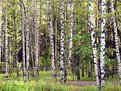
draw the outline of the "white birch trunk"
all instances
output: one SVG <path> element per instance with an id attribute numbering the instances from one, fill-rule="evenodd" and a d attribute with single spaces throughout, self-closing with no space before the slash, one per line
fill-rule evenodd
<path id="1" fill-rule="evenodd" d="M 34 76 L 34 67 L 35 69 L 34 60 L 34 50 L 32 49 L 34 49 L 32 45 L 32 31 L 30 31 L 30 42 L 29 40 L 30 48 L 30 56 L 32 64 L 32 69 L 31 67 L 32 72 L 32 76 Z"/>
<path id="2" fill-rule="evenodd" d="M 6 68 L 6 72 L 5 70 L 6 76 L 6 80 L 8 80 L 8 72 L 9 74 L 8 70 L 9 72 L 8 67 L 8 59 L 9 61 L 8 53 L 8 3 L 7 5 L 8 1 L 9 0 L 5 0 L 5 56 Z"/>
<path id="3" fill-rule="evenodd" d="M 89 5 L 90 16 L 90 20 L 89 18 L 91 25 L 90 24 L 91 30 L 91 35 L 92 45 L 93 55 L 94 61 L 95 73 L 97 84 L 97 85 L 101 84 L 99 82 L 99 71 L 98 67 L 99 67 L 98 63 L 97 52 L 97 47 L 96 40 L 95 27 L 95 20 L 94 9 L 93 0 L 90 0 L 90 4 L 89 2 L 90 6 Z"/>
<path id="4" fill-rule="evenodd" d="M 102 15 L 103 19 L 102 17 L 101 28 L 101 36 L 100 40 L 101 44 L 100 53 L 100 62 L 101 76 L 101 85 L 102 87 L 105 83 L 105 44 L 106 46 L 105 39 L 105 30 L 106 22 L 105 18 L 106 10 L 106 1 L 104 0 L 102 0 L 101 4 L 102 10 Z"/>
<path id="5" fill-rule="evenodd" d="M 58 13 L 58 8 L 56 8 L 56 12 L 55 17 L 56 18 L 55 21 L 55 30 L 54 34 L 55 38 L 55 44 L 54 42 L 55 46 L 55 51 L 54 49 L 55 53 L 55 67 L 56 65 L 58 62 L 57 63 L 58 57 L 58 44 L 57 46 L 58 38 L 58 15 L 59 11 Z M 59 4 L 57 1 L 56 5 L 58 6 Z M 56 75 L 57 77 L 57 74 Z"/>
<path id="6" fill-rule="evenodd" d="M 65 27 L 64 29 L 65 23 L 64 25 L 65 21 L 65 6 L 64 2 L 65 4 L 64 0 L 61 0 L 62 7 L 61 10 L 62 8 L 61 15 L 61 23 L 60 21 L 61 27 L 60 40 L 60 82 L 63 83 L 64 79 L 64 31 Z"/>
<path id="7" fill-rule="evenodd" d="M 70 30 L 69 43 L 69 53 L 67 61 L 66 70 L 65 83 L 67 81 L 68 77 L 69 70 L 71 59 L 72 61 L 72 42 L 73 36 L 74 22 L 74 17 L 73 12 L 74 4 L 73 0 L 70 0 L 69 4 L 70 8 L 70 21 L 71 25 L 70 26 Z"/>
<path id="8" fill-rule="evenodd" d="M 53 78 L 56 78 L 56 71 L 55 62 L 55 58 L 54 45 L 54 35 L 53 31 L 54 33 L 52 22 L 52 11 L 51 4 L 48 0 L 47 2 L 48 12 L 48 24 L 49 28 L 48 26 L 50 33 L 50 38 L 51 52 L 52 66 L 52 74 Z"/>
<path id="9" fill-rule="evenodd" d="M 38 40 L 39 32 L 37 26 L 37 2 L 38 1 L 34 0 L 34 23 L 35 37 L 35 61 L 36 73 L 36 77 L 38 81 L 39 73 L 38 65 L 39 61 L 39 49 Z"/>
<path id="10" fill-rule="evenodd" d="M 26 18 L 26 57 L 27 67 L 26 71 L 27 69 L 27 75 L 29 80 L 29 61 L 30 57 L 28 56 L 30 55 L 29 51 L 30 53 L 29 48 L 30 48 L 29 45 L 30 42 L 28 41 L 30 40 L 29 37 L 29 26 L 30 22 L 29 24 L 30 16 L 30 11 L 29 13 L 30 9 L 30 5 L 29 7 L 30 2 L 29 4 L 30 0 L 27 1 L 27 5 Z"/>
<path id="11" fill-rule="evenodd" d="M 68 63 L 70 67 L 70 63 L 72 58 L 71 59 L 72 55 L 72 49 L 73 41 L 72 43 L 73 38 L 73 34 L 74 24 L 74 16 L 73 11 L 74 5 L 73 1 L 71 2 L 70 3 L 70 12 L 71 10 L 70 15 L 71 25 L 70 29 L 70 33 L 69 46 L 69 56 Z"/>
<path id="12" fill-rule="evenodd" d="M 114 15 L 112 18 L 113 22 L 114 32 L 115 46 L 116 50 L 116 55 L 118 62 L 118 72 L 120 80 L 120 85 L 121 83 L 121 61 L 119 49 L 118 36 L 118 28 L 116 24 L 116 20 Z M 112 13 L 114 13 L 115 15 L 114 2 L 113 0 L 112 0 L 111 7 Z"/>
<path id="13" fill-rule="evenodd" d="M 1 57 L 2 56 L 2 0 L 0 0 L 0 62 L 2 64 L 2 58 Z M 2 71 L 1 69 L 0 70 Z M 1 68 L 2 68 L 2 67 Z"/>
<path id="14" fill-rule="evenodd" d="M 25 19 L 24 21 L 25 18 L 23 10 L 22 0 L 20 0 L 20 10 L 21 18 L 21 22 L 22 36 L 22 47 L 23 51 L 22 49 L 23 57 L 23 70 L 24 82 L 26 82 L 26 73 L 25 60 L 25 34 L 24 27 L 24 23 Z"/>
<path id="15" fill-rule="evenodd" d="M 16 64 L 16 68 L 17 78 L 19 75 L 19 69 L 18 65 L 19 67 L 18 62 L 18 58 L 17 53 L 18 55 L 17 48 L 18 50 L 17 45 L 17 35 L 16 22 L 16 10 L 14 9 L 14 21 L 13 19 L 14 25 L 14 36 L 13 34 L 14 38 L 14 46 L 15 50 L 13 50 L 13 56 L 14 54 L 13 58 L 14 56 L 13 60 L 15 59 Z M 13 5 L 14 7 L 15 8 L 15 3 L 16 5 L 15 0 L 13 0 Z M 13 62 L 14 62 L 15 61 L 13 61 Z"/>

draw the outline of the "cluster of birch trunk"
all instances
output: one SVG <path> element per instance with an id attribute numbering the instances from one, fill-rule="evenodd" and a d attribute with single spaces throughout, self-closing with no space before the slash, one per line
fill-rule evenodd
<path id="1" fill-rule="evenodd" d="M 18 78 L 20 74 L 19 72 L 20 70 L 19 63 L 20 65 L 18 53 L 19 55 L 19 48 L 21 48 L 22 52 L 22 57 L 21 55 L 23 76 L 25 83 L 27 79 L 29 79 L 31 74 L 35 76 L 38 81 L 39 76 L 40 64 L 39 66 L 40 59 L 40 55 L 42 50 L 40 50 L 42 44 L 40 40 L 40 39 L 43 34 L 42 30 L 43 31 L 47 31 L 47 35 L 49 38 L 49 45 L 51 57 L 52 78 L 56 80 L 58 75 L 60 78 L 60 82 L 62 83 L 67 82 L 68 78 L 68 75 L 70 71 L 72 62 L 74 62 L 72 53 L 74 46 L 73 41 L 74 31 L 76 30 L 76 26 L 80 24 L 75 18 L 78 13 L 80 14 L 80 11 L 75 11 L 76 4 L 81 3 L 81 0 L 59 0 L 61 1 L 55 0 L 56 1 L 50 0 L 18 0 L 20 1 L 12 0 L 0 0 L 0 53 L 1 71 L 3 66 L 3 61 L 5 65 L 3 69 L 5 68 L 5 76 L 6 80 L 8 80 L 10 72 L 10 66 L 16 67 L 16 71 Z M 86 7 L 88 11 L 88 20 L 87 18 L 89 29 L 89 33 L 91 40 L 92 45 L 93 63 L 95 72 L 95 76 L 97 84 L 101 86 L 105 85 L 105 80 L 106 76 L 105 67 L 106 57 L 105 59 L 106 51 L 106 40 L 107 22 L 109 21 L 106 15 L 107 15 L 107 4 L 106 0 L 93 0 L 85 1 L 87 0 L 83 1 L 86 4 L 84 5 L 88 4 Z M 116 11 L 116 1 L 114 0 L 110 0 L 107 2 L 110 2 L 110 6 L 111 14 L 110 18 L 112 23 L 112 31 L 114 36 L 115 50 L 118 66 L 117 64 L 120 81 L 121 84 L 121 61 L 119 48 L 118 33 L 118 28 L 120 31 L 120 23 L 117 19 L 115 15 Z M 97 35 L 97 31 L 101 32 Z M 10 7 L 13 7 L 11 11 Z M 10 19 L 11 17 L 12 15 L 12 19 Z M 10 64 L 11 62 L 12 60 L 12 64 Z M 59 70 L 58 72 L 58 68 L 59 66 Z"/>

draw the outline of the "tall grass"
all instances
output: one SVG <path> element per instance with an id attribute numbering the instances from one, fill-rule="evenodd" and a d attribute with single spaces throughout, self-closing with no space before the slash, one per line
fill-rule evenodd
<path id="1" fill-rule="evenodd" d="M 26 83 L 24 83 L 23 79 L 22 74 L 19 75 L 21 75 L 18 80 L 17 76 L 16 78 L 16 74 L 13 74 L 9 75 L 9 80 L 7 81 L 5 81 L 5 76 L 4 74 L 0 74 L 0 91 L 71 91 L 71 86 L 69 86 L 65 84 L 61 84 L 58 82 L 54 82 L 56 81 L 52 80 L 51 72 L 50 71 L 48 72 L 42 71 L 44 72 L 40 72 L 40 76 L 38 81 L 36 81 L 35 77 L 30 77 L 29 81 L 28 79 Z"/>
<path id="2" fill-rule="evenodd" d="M 22 81 L 16 81 L 12 80 L 10 81 L 4 82 L 0 82 L 0 91 L 71 91 L 71 88 L 69 86 L 65 85 L 61 85 L 58 83 L 49 82 L 42 80 L 37 81 L 39 82 L 33 81 L 29 81 L 25 83 Z"/>
<path id="3" fill-rule="evenodd" d="M 44 72 L 40 72 L 40 76 L 38 82 L 36 81 L 35 77 L 30 77 L 29 81 L 28 78 L 26 83 L 24 83 L 22 75 L 22 71 L 19 78 L 17 78 L 15 73 L 9 75 L 9 80 L 7 81 L 5 81 L 5 76 L 4 74 L 0 74 L 0 91 L 75 91 L 79 89 L 81 90 L 79 91 L 98 91 L 98 88 L 95 86 L 86 86 L 82 87 L 70 85 L 65 84 L 61 84 L 58 82 L 54 82 L 56 81 L 52 79 L 51 71 L 46 71 L 48 72 L 42 71 Z M 113 86 L 114 85 L 107 85 L 104 87 L 104 91 L 121 91 L 121 86 L 117 85 Z M 73 78 L 73 74 L 69 73 L 69 80 L 72 80 Z M 88 79 L 85 77 L 83 78 L 80 79 L 83 80 Z M 59 81 L 59 75 L 58 73 L 58 78 L 57 78 Z"/>

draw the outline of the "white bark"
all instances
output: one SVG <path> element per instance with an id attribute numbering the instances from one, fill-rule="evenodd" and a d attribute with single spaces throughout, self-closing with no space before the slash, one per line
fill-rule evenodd
<path id="1" fill-rule="evenodd" d="M 13 56 L 14 54 L 13 58 L 14 56 L 13 60 L 15 59 L 16 65 L 17 78 L 19 75 L 19 69 L 18 65 L 19 67 L 18 62 L 18 58 L 17 53 L 18 55 L 17 48 L 18 50 L 17 43 L 17 35 L 16 22 L 16 10 L 14 9 L 14 22 L 13 20 L 14 24 L 14 36 L 13 34 L 14 38 L 14 46 L 15 50 L 13 50 Z M 15 0 L 13 0 L 13 5 L 14 7 L 15 8 L 15 3 L 16 5 Z M 15 61 L 13 61 L 13 62 L 14 62 Z"/>
<path id="2" fill-rule="evenodd" d="M 20 10 L 21 18 L 21 22 L 22 36 L 22 47 L 23 51 L 22 49 L 23 57 L 23 70 L 24 82 L 26 82 L 26 73 L 25 60 L 25 34 L 24 27 L 24 23 L 25 19 L 24 21 L 25 18 L 23 10 L 22 0 L 20 0 Z"/>
<path id="3" fill-rule="evenodd" d="M 61 0 L 62 7 L 61 16 L 61 23 L 60 21 L 61 27 L 60 40 L 60 80 L 63 84 L 64 78 L 64 29 L 65 23 L 64 25 L 65 21 L 65 7 L 64 2 L 65 4 L 64 0 Z"/>
<path id="4" fill-rule="evenodd" d="M 30 11 L 29 13 L 30 9 L 29 3 L 30 4 L 29 2 L 31 1 L 29 0 L 26 2 L 28 3 L 27 6 L 26 19 L 26 55 L 27 69 L 27 75 L 29 79 L 29 61 L 30 57 L 28 56 L 30 55 L 29 51 L 30 53 L 29 48 L 30 48 L 29 45 L 30 47 L 29 42 L 30 44 L 29 39 L 30 41 L 29 37 L 29 33 L 30 29 L 29 31 L 29 26 L 30 22 L 29 24 L 30 16 Z"/>
<path id="5" fill-rule="evenodd" d="M 32 74 L 34 77 L 34 67 L 35 69 L 34 60 L 34 50 L 32 49 L 34 49 L 32 45 L 32 31 L 30 31 L 30 42 L 29 40 L 30 48 L 30 54 L 32 65 Z"/>
<path id="6" fill-rule="evenodd" d="M 99 71 L 98 67 L 99 67 L 98 63 L 97 52 L 97 46 L 96 41 L 95 28 L 95 16 L 93 12 L 94 12 L 94 9 L 93 0 L 90 0 L 90 4 L 89 8 L 90 12 L 90 20 L 91 26 L 90 24 L 91 30 L 91 34 L 92 46 L 94 61 L 95 73 L 97 84 L 97 85 L 101 84 L 99 82 Z"/>
<path id="7" fill-rule="evenodd" d="M 52 74 L 53 78 L 56 78 L 56 71 L 55 62 L 55 58 L 54 45 L 54 35 L 53 31 L 54 33 L 52 22 L 52 13 L 51 4 L 48 0 L 47 2 L 48 12 L 48 24 L 49 28 L 48 26 L 50 33 L 50 38 L 51 52 L 52 66 Z"/>
<path id="8" fill-rule="evenodd" d="M 8 70 L 9 72 L 8 67 L 8 59 L 9 61 L 8 52 L 8 3 L 7 5 L 8 1 L 9 0 L 5 0 L 5 55 L 6 69 L 6 80 L 8 80 L 8 72 L 9 74 Z"/>
<path id="9" fill-rule="evenodd" d="M 69 67 L 70 65 L 70 64 L 72 53 L 72 45 L 73 35 L 74 23 L 74 18 L 73 11 L 74 5 L 73 1 L 71 2 L 70 3 L 70 12 L 71 10 L 70 15 L 71 25 L 70 30 L 70 34 L 69 47 L 69 60 L 68 58 L 69 62 Z"/>
<path id="10" fill-rule="evenodd" d="M 102 10 L 102 15 L 103 19 L 102 17 L 101 28 L 101 36 L 100 40 L 101 44 L 100 53 L 100 62 L 101 76 L 101 85 L 102 87 L 105 83 L 105 44 L 106 46 L 105 39 L 105 31 L 106 21 L 104 15 L 105 17 L 106 11 L 106 1 L 104 0 L 102 0 L 101 4 Z"/>
<path id="11" fill-rule="evenodd" d="M 35 37 L 35 61 L 36 73 L 36 77 L 38 81 L 39 73 L 38 65 L 39 61 L 39 49 L 38 40 L 39 32 L 37 26 L 37 2 L 38 1 L 34 0 L 34 23 Z"/>
<path id="12" fill-rule="evenodd" d="M 115 46 L 116 48 L 116 55 L 118 62 L 118 72 L 120 80 L 120 85 L 121 83 L 121 61 L 119 49 L 118 36 L 118 28 L 116 24 L 116 20 L 114 15 L 112 18 L 113 22 L 114 32 Z M 114 4 L 113 0 L 112 0 L 111 7 L 112 13 L 116 14 L 115 13 Z"/>
<path id="13" fill-rule="evenodd" d="M 2 0 L 0 0 L 0 62 L 2 65 L 2 57 L 1 59 L 2 53 Z"/>
<path id="14" fill-rule="evenodd" d="M 58 39 L 58 15 L 59 11 L 57 7 L 56 9 L 55 20 L 55 30 L 54 34 L 55 38 L 55 51 L 54 49 L 55 53 L 55 67 L 58 59 L 58 43 L 57 45 Z M 59 4 L 57 1 L 56 5 L 58 6 Z M 57 74 L 56 73 L 56 75 L 57 75 Z"/>
<path id="15" fill-rule="evenodd" d="M 74 22 L 74 17 L 73 12 L 74 4 L 73 0 L 70 0 L 69 4 L 70 8 L 70 19 L 71 25 L 70 26 L 70 30 L 69 43 L 69 53 L 67 61 L 66 70 L 65 82 L 66 80 L 67 82 L 69 70 L 70 64 L 72 57 L 72 42 L 73 36 Z"/>

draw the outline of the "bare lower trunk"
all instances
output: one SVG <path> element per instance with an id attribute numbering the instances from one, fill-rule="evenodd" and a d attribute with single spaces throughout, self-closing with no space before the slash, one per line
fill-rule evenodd
<path id="1" fill-rule="evenodd" d="M 63 83 L 64 81 L 64 32 L 65 28 L 64 30 L 65 23 L 64 25 L 65 21 L 65 4 L 64 0 L 61 0 L 62 4 L 61 2 L 62 6 L 61 17 L 61 27 L 60 40 L 60 82 Z"/>
<path id="2" fill-rule="evenodd" d="M 30 3 L 29 4 L 30 0 L 27 1 L 27 5 L 26 18 L 26 59 L 27 69 L 26 67 L 28 79 L 29 79 L 29 63 L 30 59 L 29 61 L 30 57 L 29 56 L 30 54 L 29 51 L 30 53 L 29 48 L 30 48 L 29 45 L 30 41 L 29 43 L 29 24 L 30 12 L 29 13 L 30 9 L 29 5 Z"/>
<path id="3" fill-rule="evenodd" d="M 50 32 L 50 38 L 51 52 L 52 66 L 52 75 L 55 80 L 56 78 L 56 73 L 55 60 L 55 55 L 54 48 L 55 50 L 54 45 L 54 35 L 53 31 L 54 33 L 52 22 L 52 15 L 51 11 L 52 13 L 51 3 L 49 2 L 47 2 L 48 12 L 48 25 Z"/>
<path id="4" fill-rule="evenodd" d="M 93 12 L 94 10 L 94 6 L 92 1 L 94 0 L 90 0 L 90 4 L 89 8 L 90 12 L 90 20 L 91 26 L 90 24 L 91 27 L 90 32 L 91 30 L 91 35 L 92 45 L 93 55 L 94 59 L 95 73 L 97 84 L 97 85 L 101 84 L 99 82 L 99 72 L 98 67 L 99 65 L 98 64 L 97 51 L 96 37 L 95 30 L 96 26 L 95 28 L 95 16 Z"/>
<path id="5" fill-rule="evenodd" d="M 23 70 L 24 82 L 26 82 L 26 73 L 25 60 L 25 37 L 24 24 L 25 20 L 23 19 L 25 19 L 23 9 L 22 0 L 20 0 L 20 9 L 21 19 L 21 23 L 22 37 L 22 46 L 23 60 Z"/>
<path id="6" fill-rule="evenodd" d="M 1 68 L 0 66 L 1 70 L 0 68 L 0 74 L 2 71 L 2 65 L 1 67 L 2 63 L 2 0 L 0 0 L 0 22 L 1 20 L 0 25 L 0 64 Z"/>
<path id="7" fill-rule="evenodd" d="M 13 53 L 14 57 L 13 60 L 15 60 L 16 64 L 16 66 L 17 78 L 19 75 L 19 68 L 18 65 L 19 67 L 18 62 L 18 58 L 17 53 L 18 55 L 17 48 L 18 50 L 17 43 L 17 35 L 16 22 L 16 12 L 14 8 L 14 47 L 16 49 L 12 51 L 14 51 L 14 55 Z M 13 0 L 13 5 L 15 9 L 15 0 Z M 13 61 L 13 62 L 14 62 L 15 61 Z"/>
<path id="8" fill-rule="evenodd" d="M 105 30 L 106 22 L 105 18 L 106 10 L 106 1 L 104 0 L 102 0 L 101 4 L 102 10 L 102 15 L 103 19 L 102 17 L 101 28 L 101 36 L 100 41 L 101 45 L 100 52 L 100 62 L 101 76 L 101 86 L 104 86 L 105 82 L 105 44 L 106 46 L 105 39 Z"/>
<path id="9" fill-rule="evenodd" d="M 31 64 L 32 76 L 34 76 L 34 66 L 35 68 L 34 61 L 34 56 L 33 51 L 34 53 L 32 43 L 32 31 L 30 31 L 30 42 L 29 40 L 30 44 L 29 42 L 30 46 L 30 51 L 29 49 L 30 53 Z"/>
<path id="10" fill-rule="evenodd" d="M 35 67 L 36 71 L 36 77 L 38 81 L 39 75 L 39 70 L 38 66 L 39 62 L 39 49 L 38 40 L 39 32 L 37 28 L 37 2 L 38 1 L 34 0 L 34 23 L 35 37 L 35 65 L 36 69 Z"/>
<path id="11" fill-rule="evenodd" d="M 69 43 L 69 54 L 67 60 L 66 70 L 65 83 L 67 81 L 68 77 L 69 70 L 71 59 L 72 61 L 72 40 L 73 36 L 74 22 L 74 17 L 73 12 L 74 4 L 73 0 L 70 0 L 69 5 L 70 3 L 70 21 L 71 23 L 70 30 Z"/>
<path id="12" fill-rule="evenodd" d="M 114 32 L 115 46 L 116 50 L 116 54 L 118 62 L 118 72 L 120 80 L 120 85 L 121 83 L 121 61 L 119 49 L 118 36 L 118 28 L 116 24 L 116 20 L 114 16 L 112 18 L 113 22 Z M 116 14 L 115 13 L 114 4 L 113 0 L 112 1 L 111 5 L 112 13 Z"/>
<path id="13" fill-rule="evenodd" d="M 9 72 L 8 67 L 8 59 L 9 61 L 8 52 L 8 3 L 7 5 L 8 1 L 9 0 L 5 0 L 5 5 L 6 3 L 5 8 L 5 55 L 6 69 L 6 80 L 8 80 L 8 72 L 9 74 L 8 70 Z"/>

